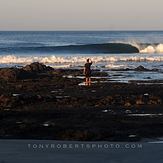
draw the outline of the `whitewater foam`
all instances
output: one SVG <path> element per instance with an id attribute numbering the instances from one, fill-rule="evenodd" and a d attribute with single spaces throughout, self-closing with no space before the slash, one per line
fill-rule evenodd
<path id="1" fill-rule="evenodd" d="M 162 62 L 163 60 L 163 56 L 153 56 L 155 55 L 149 56 L 144 56 L 140 55 L 132 56 L 117 56 L 80 56 L 54 56 L 56 55 L 48 56 L 22 56 L 9 55 L 5 56 L 0 56 L 0 64 L 28 64 L 34 62 L 40 62 L 46 64 L 77 64 L 81 63 L 81 64 L 85 63 L 86 59 L 89 57 L 90 57 L 92 61 L 96 64 L 97 63 L 106 63 L 122 62 L 120 61 L 127 62 Z"/>
<path id="2" fill-rule="evenodd" d="M 117 41 L 114 43 L 119 43 L 132 45 L 132 46 L 137 48 L 138 49 L 140 53 L 144 54 L 144 53 L 148 54 L 155 53 L 159 53 L 157 54 L 163 53 L 163 43 L 157 43 L 153 44 L 145 43 L 140 43 L 136 42 L 133 40 L 131 41 L 125 42 L 121 41 Z"/>
<path id="3" fill-rule="evenodd" d="M 163 44 L 159 44 L 157 45 L 150 45 L 146 47 L 143 49 L 140 48 L 142 47 L 139 47 L 140 51 L 140 53 L 163 53 Z"/>

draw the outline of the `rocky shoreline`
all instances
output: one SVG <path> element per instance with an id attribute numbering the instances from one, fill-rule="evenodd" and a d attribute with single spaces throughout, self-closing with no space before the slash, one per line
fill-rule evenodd
<path id="1" fill-rule="evenodd" d="M 84 86 L 79 84 L 83 82 L 83 78 L 74 78 L 77 76 L 82 76 L 82 70 L 64 69 L 55 69 L 39 63 L 34 63 L 21 68 L 4 68 L 0 69 L 0 138 L 23 139 L 48 139 L 63 140 L 100 141 L 138 141 L 145 138 L 155 138 L 163 136 L 163 85 L 153 81 L 153 84 L 137 84 L 137 82 L 129 83 L 105 82 L 105 78 L 108 74 L 95 69 L 93 72 L 93 76 L 97 76 L 102 78 L 92 79 L 97 81 L 90 86 Z M 138 67 L 136 71 L 150 71 L 142 67 Z M 69 78 L 66 76 L 73 76 L 73 78 Z"/>

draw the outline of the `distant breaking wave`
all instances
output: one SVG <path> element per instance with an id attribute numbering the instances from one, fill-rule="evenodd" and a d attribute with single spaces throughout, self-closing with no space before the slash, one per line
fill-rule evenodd
<path id="1" fill-rule="evenodd" d="M 11 53 L 18 52 L 42 52 L 63 53 L 78 53 L 82 54 L 95 53 L 100 53 L 104 54 L 106 53 L 110 54 L 125 53 L 139 53 L 139 49 L 136 47 L 130 44 L 124 43 L 107 43 L 103 44 L 95 44 L 79 45 L 75 45 L 57 46 L 47 46 L 29 47 L 14 47 L 0 48 L 0 51 L 5 52 Z"/>
<path id="2" fill-rule="evenodd" d="M 139 48 L 141 49 L 139 49 L 140 53 L 163 53 L 163 44 L 152 44 L 154 45 L 146 44 L 142 45 L 144 44 L 140 45 L 140 47 Z"/>
<path id="3" fill-rule="evenodd" d="M 143 53 L 149 54 L 147 53 L 163 53 L 163 44 L 155 43 L 156 44 L 142 43 L 105 43 L 103 44 L 96 44 L 76 45 L 69 45 L 51 46 L 41 45 L 35 46 L 37 45 L 26 47 L 28 46 L 24 46 L 6 47 L 2 47 L 0 48 L 0 52 L 5 53 L 11 54 L 14 53 L 32 53 L 30 52 L 37 53 L 52 53 L 74 54 L 118 54 L 125 54 L 140 53 L 144 54 Z"/>

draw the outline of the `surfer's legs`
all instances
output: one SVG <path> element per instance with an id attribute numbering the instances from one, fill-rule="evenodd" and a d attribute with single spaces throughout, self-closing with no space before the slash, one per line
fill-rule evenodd
<path id="1" fill-rule="evenodd" d="M 86 77 L 85 80 L 85 85 L 88 85 L 89 83 L 89 78 Z"/>
<path id="2" fill-rule="evenodd" d="M 91 85 L 91 78 L 88 78 L 88 85 Z"/>

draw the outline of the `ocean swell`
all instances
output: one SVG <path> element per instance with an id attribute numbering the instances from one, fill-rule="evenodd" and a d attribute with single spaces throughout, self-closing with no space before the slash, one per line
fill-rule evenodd
<path id="1" fill-rule="evenodd" d="M 40 45 L 37 46 L 35 45 L 27 47 L 25 46 L 3 47 L 0 48 L 0 53 L 3 54 L 22 54 L 31 53 L 36 54 L 34 53 L 57 54 L 131 54 L 135 53 L 148 54 L 155 53 L 159 54 L 163 54 L 163 44 L 159 43 L 150 44 L 148 43 L 105 43 L 103 44 L 96 44 L 76 45 L 49 46 L 45 45 L 40 46 Z"/>
<path id="2" fill-rule="evenodd" d="M 106 43 L 104 44 L 95 44 L 77 45 L 59 46 L 47 46 L 29 47 L 14 47 L 0 48 L 0 51 L 5 52 L 11 53 L 24 52 L 35 52 L 58 53 L 73 53 L 73 54 L 77 53 L 81 54 L 96 53 L 100 53 L 105 54 L 105 53 L 109 54 L 126 53 L 139 53 L 139 49 L 136 47 L 130 44 L 124 43 Z"/>

